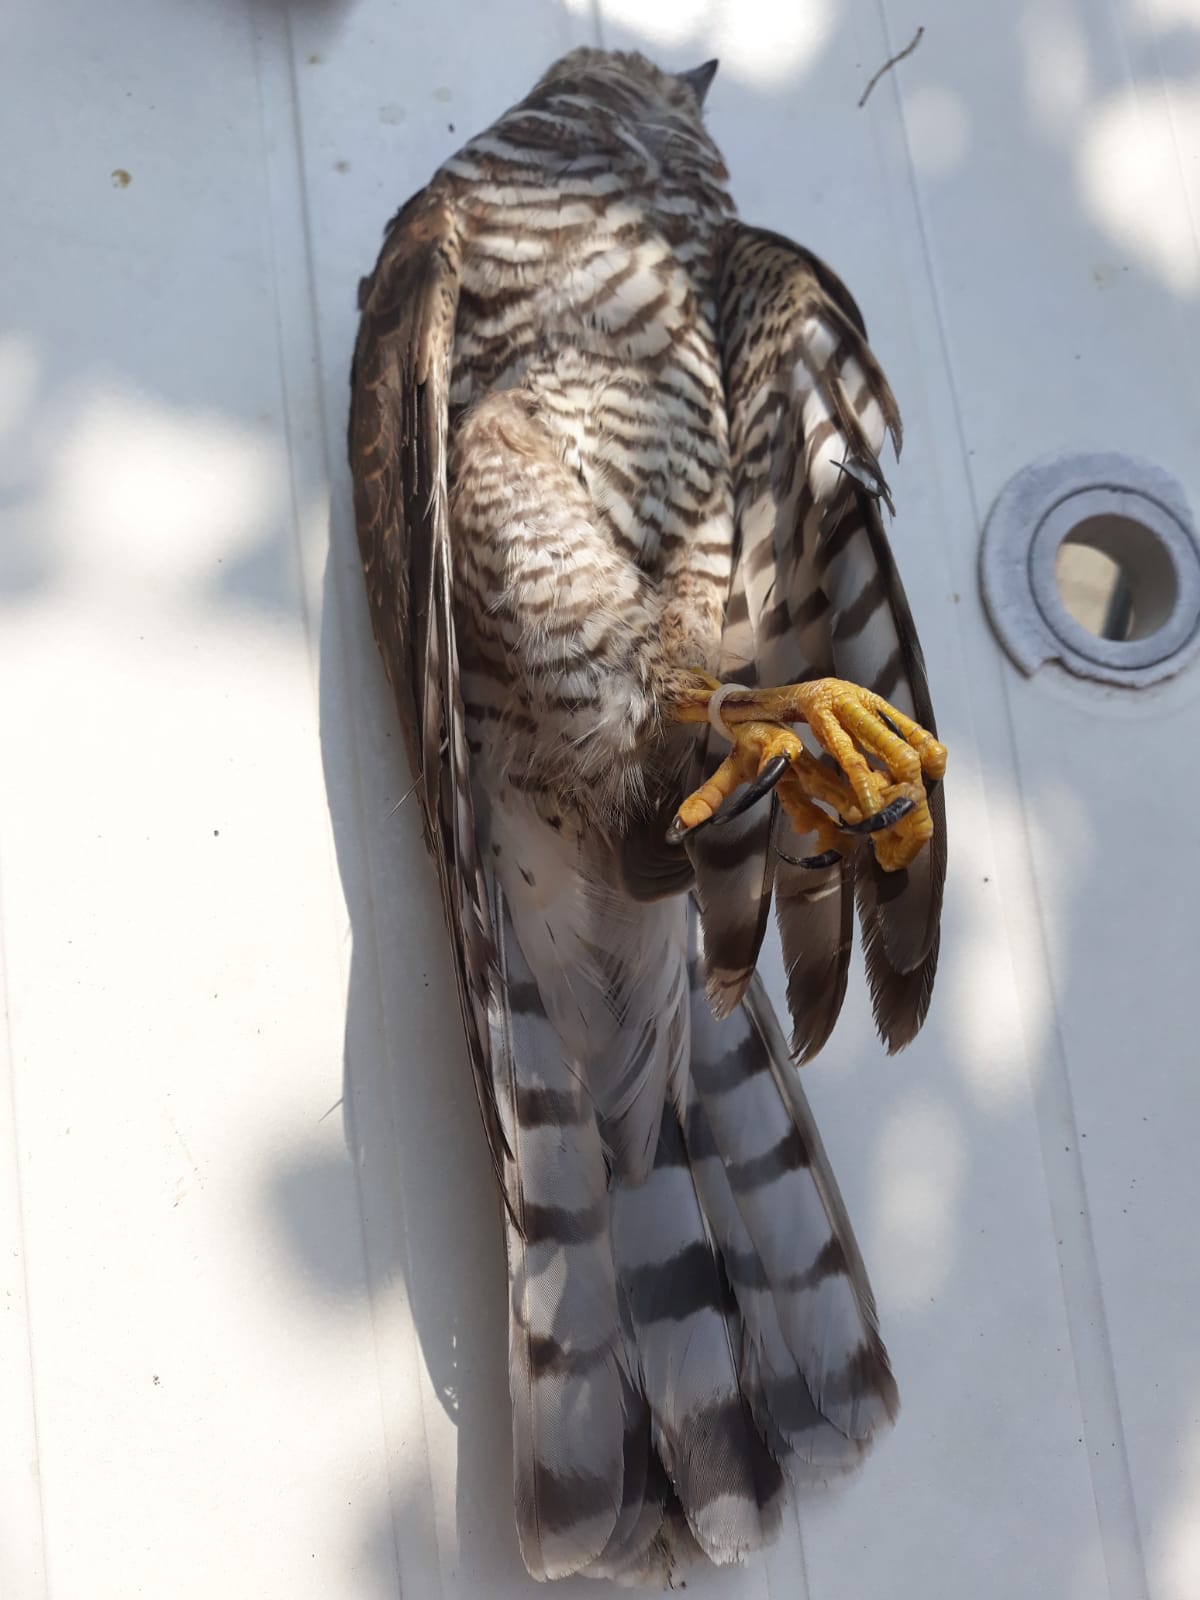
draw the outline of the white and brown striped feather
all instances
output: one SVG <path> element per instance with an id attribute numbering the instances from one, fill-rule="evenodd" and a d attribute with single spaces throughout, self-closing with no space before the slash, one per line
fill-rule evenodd
<path id="1" fill-rule="evenodd" d="M 833 674 L 870 687 L 934 729 L 923 656 L 882 524 L 879 504 L 891 502 L 878 460 L 887 433 L 898 452 L 902 438 L 898 408 L 868 344 L 860 311 L 840 280 L 819 260 L 777 235 L 739 227 L 722 265 L 721 324 L 729 407 L 739 551 L 760 681 L 780 683 Z M 784 954 L 795 1051 L 800 1060 L 813 1056 L 829 1038 L 844 996 L 852 941 L 852 900 L 856 890 L 877 1024 L 890 1049 L 912 1039 L 927 1010 L 937 958 L 937 934 L 946 861 L 944 804 L 934 791 L 935 835 L 931 845 L 904 873 L 883 874 L 867 846 L 854 859 L 811 870 L 778 859 L 772 880 Z M 787 854 L 803 857 L 789 836 Z"/>

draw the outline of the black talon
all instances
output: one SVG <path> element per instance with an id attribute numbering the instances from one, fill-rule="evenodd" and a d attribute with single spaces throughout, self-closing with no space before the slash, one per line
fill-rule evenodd
<path id="1" fill-rule="evenodd" d="M 875 714 L 897 738 L 903 740 L 904 736 L 893 720 L 880 710 L 876 709 Z"/>
<path id="2" fill-rule="evenodd" d="M 809 869 L 822 869 L 833 865 L 843 858 L 842 853 L 835 849 L 830 849 L 819 855 L 803 858 L 796 858 L 781 850 L 777 852 L 780 858 L 787 863 L 794 866 Z"/>
<path id="3" fill-rule="evenodd" d="M 718 817 L 710 816 L 689 827 L 677 816 L 672 822 L 665 836 L 666 842 L 672 846 L 676 846 L 697 835 L 710 826 Z"/>
<path id="4" fill-rule="evenodd" d="M 779 755 L 766 764 L 738 798 L 722 807 L 712 820 L 719 825 L 724 824 L 743 814 L 773 790 L 790 764 L 789 757 Z"/>
<path id="5" fill-rule="evenodd" d="M 879 812 L 855 824 L 840 823 L 844 831 L 856 835 L 866 835 L 881 831 L 892 826 L 915 808 L 915 802 L 908 797 L 899 796 Z"/>

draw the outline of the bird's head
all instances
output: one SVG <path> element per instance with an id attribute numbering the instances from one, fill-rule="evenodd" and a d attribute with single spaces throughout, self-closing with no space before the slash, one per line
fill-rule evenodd
<path id="1" fill-rule="evenodd" d="M 674 118 L 699 124 L 705 98 L 719 65 L 714 59 L 683 73 L 665 72 L 641 54 L 584 47 L 574 50 L 553 64 L 541 79 L 535 92 L 576 93 L 614 102 L 632 121 L 658 121 Z"/>

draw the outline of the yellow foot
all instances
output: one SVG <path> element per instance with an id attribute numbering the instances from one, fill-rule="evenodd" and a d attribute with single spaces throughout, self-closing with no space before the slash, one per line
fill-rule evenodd
<path id="1" fill-rule="evenodd" d="M 734 806 L 720 813 L 726 821 L 740 814 L 775 787 L 789 767 L 806 753 L 799 737 L 790 729 L 775 723 L 748 721 L 733 729 L 733 749 L 711 777 L 682 803 L 668 834 L 669 842 L 678 843 L 689 832 L 713 819 L 721 805 L 743 784 L 751 785 Z"/>
<path id="2" fill-rule="evenodd" d="M 842 680 L 823 679 L 771 689 L 719 689 L 708 680 L 674 708 L 677 721 L 692 722 L 711 719 L 729 735 L 735 748 L 713 777 L 681 805 L 669 836 L 677 842 L 690 830 L 712 819 L 719 805 L 744 783 L 751 786 L 723 816 L 737 815 L 778 784 L 779 799 L 799 834 L 816 834 L 822 852 L 848 853 L 854 846 L 853 834 L 870 833 L 877 858 L 886 871 L 906 867 L 932 835 L 933 828 L 923 779 L 943 777 L 948 752 L 930 733 L 873 692 Z M 844 778 L 819 763 L 783 723 L 807 721 L 820 745 L 837 761 Z M 828 806 L 836 816 L 836 822 L 819 807 Z"/>

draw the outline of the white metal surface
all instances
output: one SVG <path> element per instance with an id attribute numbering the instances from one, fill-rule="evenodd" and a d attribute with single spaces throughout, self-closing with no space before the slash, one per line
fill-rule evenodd
<path id="1" fill-rule="evenodd" d="M 1200 0 L 710 0 L 445 0 L 439 8 L 378 0 L 11 0 L 0 26 L 0 867 L 8 1030 L 0 1106 L 0 1594 L 7 1600 L 527 1595 L 510 1510 L 501 1240 L 430 882 L 362 601 L 342 457 L 356 278 L 372 263 L 383 222 L 447 154 L 577 41 L 637 46 L 675 67 L 722 56 L 709 114 L 746 217 L 796 235 L 835 264 L 859 299 L 906 416 L 896 541 L 925 642 L 951 768 L 952 869 L 938 995 L 923 1038 L 897 1062 L 881 1058 L 860 995 L 807 1081 L 874 1279 L 906 1406 L 900 1425 L 856 1485 L 809 1508 L 769 1561 L 691 1585 L 702 1594 L 896 1600 L 1194 1600 L 1200 1593 L 1200 1296 L 1195 915 L 1200 893 L 1196 672 L 1132 698 L 1008 666 L 985 623 L 974 580 L 978 532 L 992 498 L 1019 465 L 1060 449 L 1116 448 L 1163 463 L 1200 508 L 1200 90 Z M 921 46 L 856 108 L 867 79 L 922 25 Z"/>

